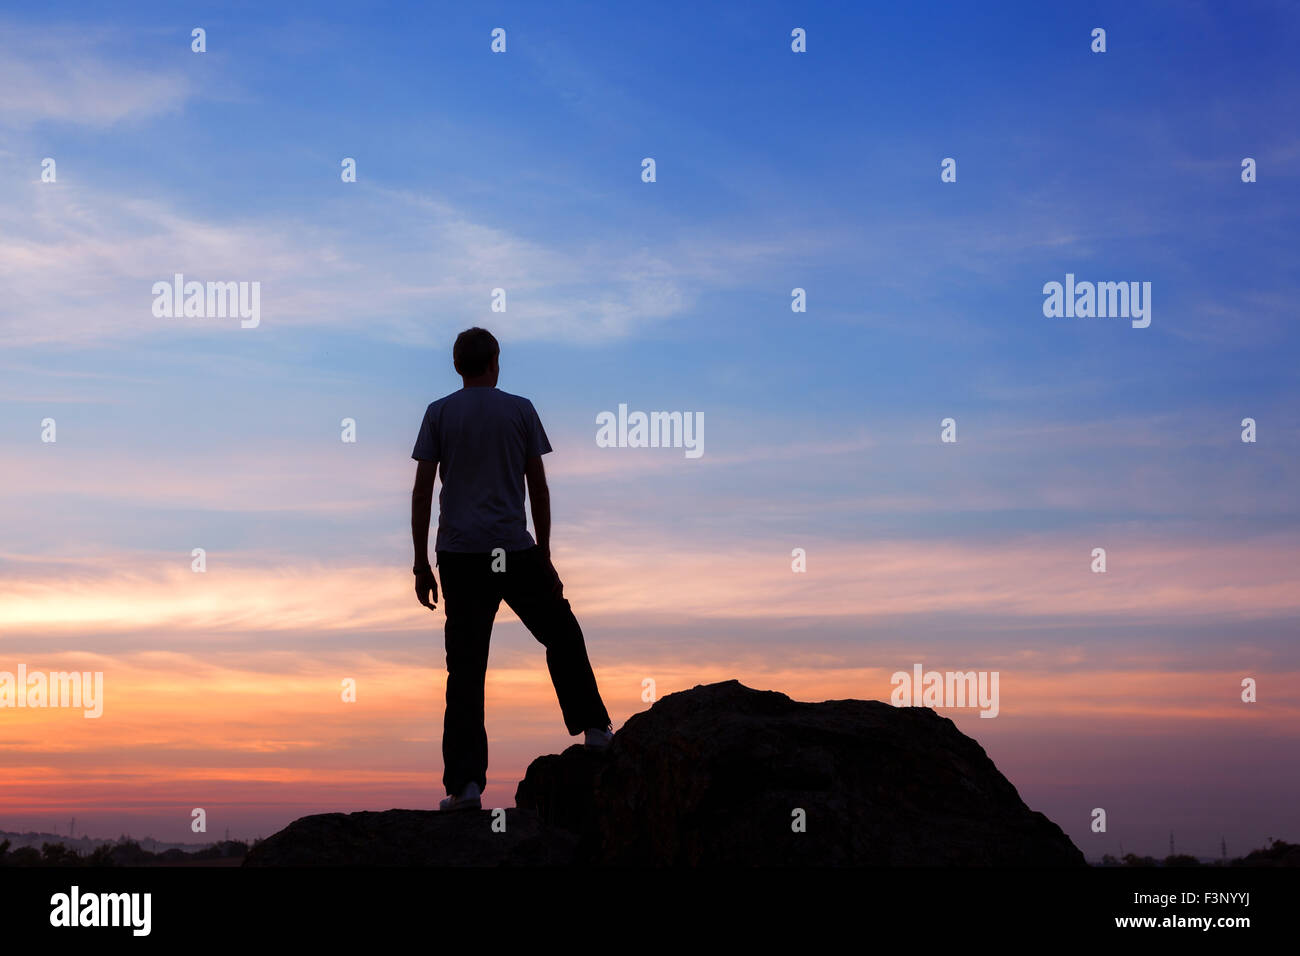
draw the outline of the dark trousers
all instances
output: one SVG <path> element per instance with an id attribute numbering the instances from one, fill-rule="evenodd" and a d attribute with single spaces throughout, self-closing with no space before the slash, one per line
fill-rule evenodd
<path id="1" fill-rule="evenodd" d="M 611 721 L 600 696 L 579 625 L 550 562 L 536 546 L 527 550 L 504 553 L 504 571 L 493 571 L 493 555 L 437 551 L 437 562 L 446 617 L 445 638 L 447 668 L 446 701 L 442 749 L 444 762 L 443 782 L 449 794 L 459 794 L 470 781 L 485 789 L 488 758 L 487 738 L 484 722 L 484 688 L 491 631 L 499 605 L 503 599 L 546 650 L 546 659 L 567 730 L 572 736 L 592 728 L 609 728 Z"/>

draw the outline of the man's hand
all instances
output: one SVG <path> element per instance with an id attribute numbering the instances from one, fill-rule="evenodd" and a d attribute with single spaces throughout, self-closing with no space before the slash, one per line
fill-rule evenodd
<path id="1" fill-rule="evenodd" d="M 544 567 L 548 572 L 551 588 L 556 597 L 563 597 L 563 585 L 553 564 L 550 553 L 549 547 L 539 547 L 539 555 Z"/>
<path id="2" fill-rule="evenodd" d="M 438 588 L 432 567 L 420 571 L 415 573 L 415 589 L 419 602 L 432 610 L 437 610 Z"/>

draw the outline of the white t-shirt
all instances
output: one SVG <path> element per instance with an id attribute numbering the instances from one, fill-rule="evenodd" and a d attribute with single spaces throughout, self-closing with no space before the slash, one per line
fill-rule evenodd
<path id="1" fill-rule="evenodd" d="M 524 470 L 527 459 L 552 451 L 536 410 L 529 400 L 491 387 L 466 387 L 428 405 L 412 454 L 414 460 L 437 460 L 442 481 L 435 551 L 486 553 L 498 548 L 516 552 L 535 545 L 526 528 Z"/>

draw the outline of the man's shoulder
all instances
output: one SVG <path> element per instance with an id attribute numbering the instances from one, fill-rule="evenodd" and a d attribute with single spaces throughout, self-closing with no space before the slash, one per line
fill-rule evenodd
<path id="1" fill-rule="evenodd" d="M 508 409 L 528 415 L 537 415 L 536 411 L 532 403 L 528 398 L 503 391 L 497 388 L 490 389 L 460 389 L 430 403 L 426 410 L 426 414 L 436 417 L 445 409 L 465 405 L 462 413 L 477 414 L 494 406 L 499 409 Z"/>
<path id="2" fill-rule="evenodd" d="M 496 389 L 504 399 L 526 410 L 533 410 L 533 404 L 528 398 L 503 391 Z"/>
<path id="3" fill-rule="evenodd" d="M 427 407 L 426 412 L 435 413 L 444 407 L 456 398 L 459 393 L 459 391 L 448 394 L 430 403 Z"/>

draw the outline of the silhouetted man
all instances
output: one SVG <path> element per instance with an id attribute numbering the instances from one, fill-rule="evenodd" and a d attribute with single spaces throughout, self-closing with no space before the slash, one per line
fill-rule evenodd
<path id="1" fill-rule="evenodd" d="M 440 514 L 435 549 L 444 592 L 447 677 L 443 743 L 445 799 L 440 803 L 443 810 L 478 809 L 486 783 L 487 739 L 484 723 L 484 687 L 490 638 L 495 615 L 503 599 L 546 650 L 546 660 L 569 734 L 583 733 L 587 747 L 606 748 L 612 738 L 611 721 L 600 696 L 580 629 L 550 558 L 550 504 L 541 456 L 553 450 L 530 400 L 498 390 L 499 346 L 491 332 L 475 327 L 461 333 L 453 346 L 453 361 L 465 387 L 428 405 L 412 455 L 418 463 L 412 498 L 412 530 L 415 552 L 415 589 L 421 604 L 436 609 L 438 586 L 428 559 L 428 537 L 435 474 L 441 464 Z M 525 479 L 537 542 L 528 535 L 524 511 Z"/>

